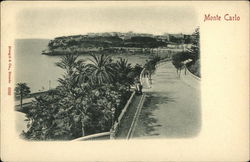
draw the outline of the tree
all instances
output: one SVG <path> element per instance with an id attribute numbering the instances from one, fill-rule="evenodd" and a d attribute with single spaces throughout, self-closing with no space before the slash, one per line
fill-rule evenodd
<path id="1" fill-rule="evenodd" d="M 134 75 L 132 70 L 133 70 L 130 63 L 129 64 L 127 59 L 120 58 L 116 63 L 114 69 L 115 67 L 116 77 L 116 81 L 121 84 L 128 86 L 128 89 L 130 89 L 130 85 L 132 85 L 134 81 Z"/>
<path id="2" fill-rule="evenodd" d="M 195 75 L 199 77 L 201 76 L 200 71 L 200 60 L 199 62 L 200 56 L 200 37 L 199 28 L 200 27 L 196 28 L 194 33 L 192 35 L 192 44 L 191 51 L 189 53 L 190 57 L 192 60 L 192 62 L 188 63 L 187 66 L 190 71 Z"/>
<path id="3" fill-rule="evenodd" d="M 60 61 L 56 63 L 57 66 L 65 70 L 63 77 L 58 79 L 60 84 L 57 88 L 49 91 L 46 94 L 36 97 L 31 107 L 27 113 L 27 117 L 29 121 L 29 130 L 23 133 L 24 136 L 29 139 L 40 140 L 61 139 L 68 140 L 80 137 L 86 135 L 86 128 L 90 123 L 90 117 L 91 115 L 89 110 L 91 107 L 91 98 L 88 97 L 91 89 L 85 84 L 88 80 L 86 79 L 88 74 L 84 72 L 86 67 L 83 60 L 77 60 L 77 56 L 70 55 L 66 55 L 62 57 Z"/>
<path id="4" fill-rule="evenodd" d="M 23 97 L 24 97 L 30 93 L 30 87 L 28 87 L 26 83 L 17 83 L 16 87 L 15 88 L 15 94 L 16 96 L 20 96 L 20 106 L 22 110 L 22 103 Z"/>
<path id="5" fill-rule="evenodd" d="M 184 52 L 179 52 L 181 53 L 177 53 L 172 56 L 172 62 L 175 67 L 176 68 L 178 77 L 180 77 L 181 70 L 184 68 L 183 60 L 184 61 L 186 60 L 190 58 L 189 57 L 188 53 Z"/>
<path id="6" fill-rule="evenodd" d="M 141 65 L 137 64 L 133 67 L 133 69 L 132 70 L 135 75 L 134 78 L 138 76 L 140 76 L 141 72 L 143 69 L 143 67 Z"/>
<path id="7" fill-rule="evenodd" d="M 149 74 L 149 78 L 151 81 L 151 76 L 154 72 L 156 68 L 155 65 L 156 67 L 157 62 L 158 62 L 162 59 L 158 56 L 154 56 L 153 58 L 146 62 L 145 67 L 146 70 Z"/>
<path id="8" fill-rule="evenodd" d="M 82 136 L 86 135 L 85 134 L 85 127 L 86 123 L 88 120 L 88 107 L 86 103 L 88 99 L 89 89 L 89 83 L 88 85 L 89 77 L 89 68 L 85 65 L 84 60 L 79 60 L 77 61 L 78 56 L 74 55 L 66 55 L 61 58 L 61 61 L 56 63 L 56 65 L 65 70 L 65 75 L 63 75 L 63 78 L 59 78 L 58 80 L 60 84 L 59 88 L 61 89 L 61 90 L 65 95 L 62 101 L 64 102 L 65 109 L 68 109 L 69 107 L 74 108 L 74 113 L 70 114 L 76 117 L 74 118 L 78 118 L 81 125 Z"/>
<path id="9" fill-rule="evenodd" d="M 50 90 L 49 92 L 44 94 L 37 97 L 36 97 L 28 111 L 27 110 L 26 116 L 28 119 L 28 131 L 23 133 L 24 137 L 29 139 L 36 140 L 47 140 L 55 138 L 62 139 L 60 138 L 64 135 L 62 134 L 67 134 L 69 133 L 64 131 L 68 128 L 62 129 L 64 127 L 64 123 L 62 119 L 62 110 L 60 105 L 59 107 L 59 103 L 60 97 L 59 95 L 60 93 L 54 90 Z"/>
<path id="10" fill-rule="evenodd" d="M 93 57 L 89 59 L 89 60 L 93 63 L 88 65 L 90 70 L 92 74 L 91 75 L 91 83 L 99 85 L 105 83 L 110 83 L 113 81 L 114 77 L 114 71 L 112 65 L 112 60 L 110 56 L 104 54 L 98 55 L 98 56 L 94 54 L 89 54 Z"/>
<path id="11" fill-rule="evenodd" d="M 115 113 L 118 107 L 121 107 L 121 103 L 123 91 L 120 86 L 107 83 L 102 83 L 97 85 L 90 83 L 94 86 L 89 86 L 90 78 L 88 78 L 92 69 L 90 69 L 90 65 L 86 64 L 82 61 L 77 60 L 77 57 L 63 56 L 61 60 L 56 64 L 61 68 L 65 70 L 63 77 L 58 79 L 60 84 L 57 88 L 35 98 L 31 107 L 26 114 L 29 121 L 29 131 L 22 133 L 27 139 L 40 140 L 49 140 L 56 139 L 69 140 L 90 134 L 97 133 L 105 131 L 109 131 L 115 119 Z"/>
<path id="12" fill-rule="evenodd" d="M 76 61 L 78 57 L 79 56 L 75 53 L 73 54 L 67 54 L 61 57 L 61 58 L 60 62 L 57 62 L 56 65 L 57 66 L 65 70 L 68 75 L 71 75 L 72 74 L 74 69 L 76 66 Z"/>
<path id="13" fill-rule="evenodd" d="M 199 28 L 200 27 L 196 28 L 194 33 L 192 35 L 192 45 L 190 54 L 192 55 L 193 59 L 193 64 L 196 63 L 194 62 L 200 58 L 200 37 Z"/>
<path id="14" fill-rule="evenodd" d="M 83 83 L 88 84 L 90 80 L 90 77 L 89 77 L 91 73 L 91 70 L 88 65 L 86 65 L 84 60 L 78 60 L 76 63 L 76 73 L 75 73 L 77 81 L 80 85 L 80 87 Z"/>
<path id="15" fill-rule="evenodd" d="M 69 140 L 95 133 L 105 132 L 110 130 L 112 126 L 119 116 L 131 93 L 126 87 L 126 84 L 129 84 L 128 77 L 131 71 L 140 74 L 139 70 L 143 68 L 136 66 L 134 70 L 126 60 L 122 59 L 117 63 L 112 62 L 111 58 L 106 56 L 94 56 L 92 64 L 87 64 L 82 60 L 77 59 L 75 56 L 63 56 L 61 60 L 56 64 L 65 71 L 64 75 L 60 78 L 58 80 L 60 84 L 55 89 L 51 90 L 46 93 L 36 97 L 26 115 L 29 121 L 28 125 L 29 129 L 28 131 L 23 133 L 24 137 L 35 140 Z M 120 83 L 115 81 L 113 76 L 117 74 L 115 68 L 126 73 L 127 75 L 122 76 L 123 79 Z"/>

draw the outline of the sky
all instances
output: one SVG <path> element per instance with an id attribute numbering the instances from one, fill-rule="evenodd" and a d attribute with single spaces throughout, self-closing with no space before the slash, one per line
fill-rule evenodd
<path id="1" fill-rule="evenodd" d="M 39 8 L 27 8 L 20 11 L 16 17 L 16 30 L 17 38 L 52 38 L 62 36 L 84 34 L 91 32 L 125 32 L 132 31 L 138 33 L 163 34 L 166 33 L 178 33 L 191 34 L 197 26 L 197 16 L 193 8 L 182 6 L 167 6 L 133 5 L 128 6 L 124 5 L 107 5 L 99 6 L 91 5 L 87 6 L 62 8 L 49 7 Z"/>

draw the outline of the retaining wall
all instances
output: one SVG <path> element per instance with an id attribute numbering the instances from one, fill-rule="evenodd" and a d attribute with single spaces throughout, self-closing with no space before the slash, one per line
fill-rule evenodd
<path id="1" fill-rule="evenodd" d="M 202 80 L 200 78 L 196 76 L 192 73 L 190 71 L 187 67 L 186 70 L 187 68 L 187 74 L 191 76 L 195 79 L 199 81 Z"/>
<path id="2" fill-rule="evenodd" d="M 125 114 L 129 106 L 132 101 L 132 99 L 133 99 L 136 92 L 137 91 L 134 91 L 127 102 L 121 113 L 118 118 L 118 121 L 116 122 L 115 123 L 111 129 L 110 132 L 111 132 L 110 137 L 110 139 L 115 139 L 115 138 L 120 127 L 120 125 L 121 121 Z M 144 67 L 140 74 L 140 79 L 139 77 L 141 84 L 142 82 L 142 76 L 145 70 L 145 69 Z"/>
<path id="3" fill-rule="evenodd" d="M 117 135 L 118 131 L 120 128 L 121 120 L 122 120 L 124 116 L 127 111 L 127 110 L 131 103 L 133 98 L 134 98 L 135 92 L 135 90 L 131 95 L 125 106 L 122 111 L 118 118 L 118 122 L 117 120 L 111 129 L 110 132 L 110 139 L 115 139 L 116 135 Z"/>

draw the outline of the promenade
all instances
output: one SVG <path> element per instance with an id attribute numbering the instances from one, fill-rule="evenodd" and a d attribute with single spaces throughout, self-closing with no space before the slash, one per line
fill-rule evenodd
<path id="1" fill-rule="evenodd" d="M 188 76 L 184 76 L 184 70 L 183 70 L 181 78 L 177 78 L 176 70 L 170 61 L 159 66 L 152 77 L 152 85 L 150 89 L 144 89 L 144 93 L 146 94 L 146 98 L 137 122 L 135 125 L 135 130 L 133 134 L 132 133 L 132 138 L 136 139 L 159 138 L 181 138 L 192 137 L 198 134 L 200 130 L 201 121 L 200 94 L 200 86 L 198 81 L 192 81 L 192 77 Z"/>
<path id="2" fill-rule="evenodd" d="M 200 81 L 196 79 L 188 72 L 186 76 L 183 69 L 180 77 L 177 76 L 175 67 L 172 64 L 170 60 L 158 66 L 152 78 L 152 86 L 147 78 L 142 78 L 143 90 L 144 96 L 145 94 L 144 102 L 138 114 L 137 120 L 135 120 L 130 138 L 135 139 L 169 138 L 183 138 L 192 137 L 198 134 L 200 130 L 201 121 L 200 90 Z M 140 95 L 136 95 L 127 112 L 123 121 L 122 119 L 121 127 L 117 135 L 117 139 L 125 139 L 132 124 L 133 118 L 142 96 Z M 17 125 L 18 132 L 26 128 L 26 123 Z M 17 117 L 23 121 L 25 118 L 24 114 L 18 112 Z M 26 98 L 23 103 L 26 104 L 30 103 L 33 98 Z M 16 105 L 18 106 L 20 101 L 16 101 Z"/>

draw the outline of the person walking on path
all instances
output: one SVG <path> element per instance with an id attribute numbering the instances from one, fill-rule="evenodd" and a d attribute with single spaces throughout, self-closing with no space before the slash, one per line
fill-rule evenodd
<path id="1" fill-rule="evenodd" d="M 139 94 L 142 94 L 142 89 L 143 87 L 141 83 L 139 82 L 138 84 Z"/>
<path id="2" fill-rule="evenodd" d="M 143 87 L 140 81 L 138 80 L 140 79 L 136 79 L 135 81 L 136 93 L 138 94 L 142 94 L 142 87 Z"/>

